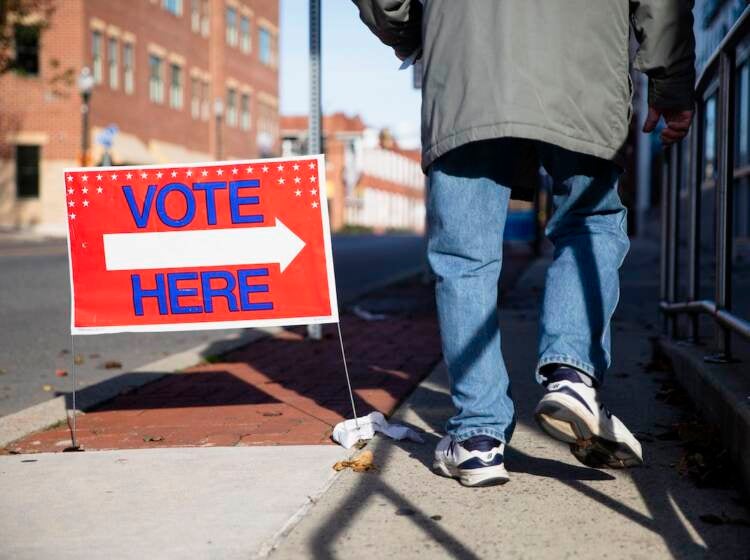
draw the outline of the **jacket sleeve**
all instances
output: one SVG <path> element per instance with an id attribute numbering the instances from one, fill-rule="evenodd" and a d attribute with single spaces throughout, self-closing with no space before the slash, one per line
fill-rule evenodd
<path id="1" fill-rule="evenodd" d="M 692 11 L 694 0 L 630 0 L 630 13 L 632 26 L 639 45 L 634 62 L 636 68 L 649 76 L 648 104 L 663 109 L 692 109 L 694 105 L 695 65 L 695 40 L 693 30 L 693 16 Z"/>
<path id="2" fill-rule="evenodd" d="M 418 0 L 353 0 L 359 10 L 361 19 L 374 34 L 385 44 L 393 48 L 397 56 L 402 60 L 410 56 L 421 47 L 422 3 Z"/>

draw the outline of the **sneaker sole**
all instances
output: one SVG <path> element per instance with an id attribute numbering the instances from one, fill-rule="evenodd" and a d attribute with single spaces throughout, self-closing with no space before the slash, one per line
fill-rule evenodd
<path id="1" fill-rule="evenodd" d="M 643 465 L 639 442 L 629 433 L 618 436 L 613 434 L 600 434 L 598 426 L 592 426 L 586 420 L 584 415 L 575 410 L 581 406 L 572 399 L 559 394 L 554 400 L 542 400 L 535 412 L 535 418 L 541 429 L 550 436 L 569 445 L 572 454 L 582 463 L 590 467 L 626 468 Z"/>
<path id="2" fill-rule="evenodd" d="M 498 465 L 479 469 L 463 470 L 454 467 L 450 467 L 441 461 L 436 460 L 433 464 L 433 470 L 438 474 L 444 477 L 458 479 L 461 484 L 468 487 L 484 487 L 502 485 L 509 481 L 509 477 L 504 465 Z"/>

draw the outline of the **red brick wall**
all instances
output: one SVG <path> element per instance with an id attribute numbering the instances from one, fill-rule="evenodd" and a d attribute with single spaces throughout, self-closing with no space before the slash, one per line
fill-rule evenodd
<path id="1" fill-rule="evenodd" d="M 118 29 L 120 33 L 132 33 L 135 37 L 135 92 L 131 95 L 124 93 L 122 70 L 122 34 L 119 43 L 120 82 L 117 91 L 109 88 L 106 58 L 107 30 L 103 32 L 104 45 L 103 82 L 95 87 L 91 100 L 91 125 L 99 128 L 114 123 L 123 131 L 137 136 L 144 142 L 155 139 L 180 145 L 191 150 L 215 153 L 215 125 L 213 114 L 208 122 L 192 118 L 190 110 L 191 93 L 190 70 L 194 67 L 211 74 L 211 107 L 213 112 L 213 99 L 219 95 L 226 100 L 226 80 L 231 78 L 254 89 L 251 99 L 251 129 L 247 130 L 223 126 L 223 153 L 248 157 L 257 157 L 256 141 L 259 92 L 278 98 L 278 69 L 260 63 L 258 56 L 258 18 L 264 18 L 278 27 L 278 0 L 236 0 L 234 4 L 252 9 L 251 28 L 252 51 L 246 54 L 226 43 L 224 28 L 226 0 L 211 0 L 212 26 L 208 39 L 191 30 L 191 0 L 183 0 L 183 14 L 178 17 L 163 9 L 160 0 L 59 0 L 50 28 L 43 33 L 40 76 L 25 78 L 9 73 L 0 79 L 0 126 L 17 128 L 21 131 L 48 132 L 50 142 L 43 147 L 43 158 L 75 159 L 79 156 L 80 134 L 80 98 L 76 83 L 65 87 L 65 96 L 53 95 L 47 80 L 54 74 L 49 61 L 58 58 L 62 69 L 72 68 L 76 79 L 82 65 L 91 65 L 92 18 Z M 150 102 L 148 92 L 148 46 L 150 42 L 185 59 L 183 70 L 183 107 L 178 110 L 169 107 L 169 60 L 165 58 L 165 96 L 162 105 Z"/>
<path id="2" fill-rule="evenodd" d="M 79 152 L 80 136 L 80 99 L 75 79 L 72 84 L 49 83 L 67 69 L 72 69 L 76 74 L 81 67 L 84 53 L 80 40 L 83 22 L 83 0 L 65 0 L 64 9 L 57 9 L 51 27 L 42 34 L 40 44 L 41 51 L 39 76 L 20 76 L 11 71 L 0 77 L 0 144 L 8 147 L 13 141 L 7 142 L 9 134 L 28 132 L 47 132 L 48 140 L 42 149 L 42 158 L 75 158 Z M 59 61 L 59 66 L 55 67 L 55 61 Z"/>

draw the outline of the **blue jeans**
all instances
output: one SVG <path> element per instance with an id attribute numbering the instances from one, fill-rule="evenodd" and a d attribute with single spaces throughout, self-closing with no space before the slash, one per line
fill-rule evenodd
<path id="1" fill-rule="evenodd" d="M 501 351 L 501 336 L 498 323 L 498 281 L 501 268 L 503 235 L 515 164 L 518 160 L 519 140 L 500 139 L 469 144 L 453 150 L 436 161 L 429 170 L 430 186 L 428 197 L 428 259 L 436 278 L 436 295 L 444 359 L 448 368 L 452 399 L 457 412 L 448 422 L 445 431 L 459 441 L 478 435 L 487 435 L 508 443 L 516 421 L 508 374 Z M 548 270 L 541 310 L 538 359 L 535 375 L 541 381 L 540 369 L 549 364 L 565 364 L 584 372 L 600 384 L 610 363 L 610 322 L 619 298 L 619 269 L 630 246 L 626 230 L 626 211 L 617 193 L 619 169 L 614 163 L 539 142 L 536 146 L 539 159 L 554 182 L 553 195 L 555 210 L 545 232 L 554 245 L 553 261 Z"/>

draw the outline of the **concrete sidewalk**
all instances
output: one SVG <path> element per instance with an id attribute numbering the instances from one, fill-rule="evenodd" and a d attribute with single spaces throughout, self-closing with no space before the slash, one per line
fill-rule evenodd
<path id="1" fill-rule="evenodd" d="M 668 432 L 685 419 L 685 411 L 660 400 L 659 388 L 671 378 L 669 372 L 647 372 L 651 349 L 645 326 L 654 318 L 642 301 L 632 300 L 614 324 L 614 365 L 604 391 L 607 404 L 643 440 L 646 467 L 626 471 L 594 470 L 577 463 L 566 447 L 542 435 L 531 417 L 541 391 L 532 379 L 536 338 L 536 307 L 546 263 L 539 261 L 518 281 L 518 288 L 508 295 L 501 316 L 504 352 L 511 373 L 519 416 L 519 424 L 506 458 L 512 481 L 503 487 L 467 490 L 455 481 L 435 476 L 430 470 L 433 450 L 451 410 L 444 367 L 438 367 L 397 412 L 396 417 L 426 431 L 428 441 L 423 445 L 378 439 L 369 445 L 379 470 L 373 473 L 345 472 L 271 555 L 273 559 L 378 557 L 407 558 L 457 557 L 462 558 L 746 558 L 750 549 L 750 528 L 742 524 L 750 519 L 735 488 L 699 488 L 680 471 L 685 450 Z M 637 278 L 641 263 L 636 255 L 629 278 Z M 637 295 L 639 290 L 624 289 L 624 296 Z"/>
<path id="2" fill-rule="evenodd" d="M 301 515 L 334 478 L 332 464 L 348 455 L 343 448 L 328 446 L 239 447 L 125 450 L 0 456 L 0 491 L 4 504 L 0 512 L 0 558 L 17 560 L 60 559 L 151 559 L 168 560 L 199 559 L 244 560 L 266 551 L 290 521 Z"/>

